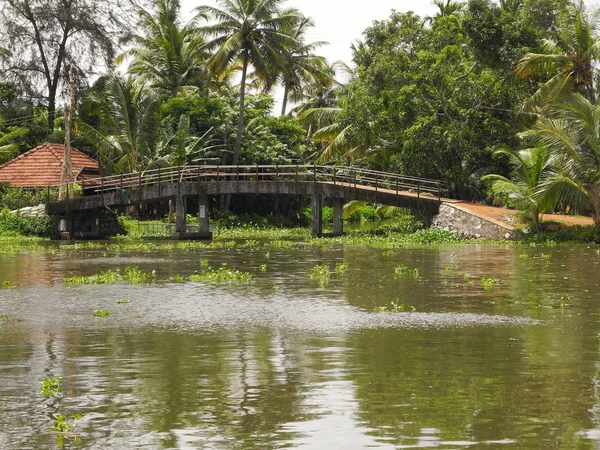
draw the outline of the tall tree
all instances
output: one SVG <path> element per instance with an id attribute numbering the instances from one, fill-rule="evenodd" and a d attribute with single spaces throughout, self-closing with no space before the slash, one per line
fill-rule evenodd
<path id="1" fill-rule="evenodd" d="M 90 126 L 81 120 L 77 121 L 81 133 L 94 140 L 99 151 L 107 162 L 114 162 L 115 170 L 121 172 L 139 172 L 142 168 L 142 161 L 147 160 L 154 152 L 158 129 L 158 112 L 159 102 L 153 91 L 137 84 L 132 77 L 123 78 L 117 75 L 112 75 L 107 83 L 109 91 L 107 97 L 111 105 L 110 112 L 113 123 L 109 130 L 100 130 Z"/>
<path id="2" fill-rule="evenodd" d="M 118 64 L 127 56 L 133 58 L 128 72 L 138 76 L 139 81 L 151 87 L 156 88 L 171 94 L 179 92 L 184 88 L 190 86 L 203 86 L 207 80 L 206 64 L 208 57 L 203 36 L 197 31 L 195 18 L 181 26 L 180 19 L 180 0 L 152 0 L 152 10 L 139 8 L 138 12 L 139 16 L 138 27 L 144 34 L 130 34 L 123 40 L 125 44 L 134 46 L 117 58 Z"/>
<path id="3" fill-rule="evenodd" d="M 0 52 L 5 75 L 22 84 L 30 96 L 44 100 L 48 109 L 48 126 L 52 131 L 54 124 L 57 97 L 64 86 L 67 75 L 65 67 L 71 64 L 76 78 L 84 83 L 94 67 L 105 65 L 110 66 L 114 58 L 114 38 L 116 31 L 123 28 L 124 19 L 127 15 L 129 0 L 3 0 L 0 4 L 0 42 L 5 51 Z"/>
<path id="4" fill-rule="evenodd" d="M 600 233 L 600 106 L 592 102 L 580 94 L 572 94 L 564 102 L 552 107 L 549 118 L 542 118 L 529 130 L 522 134 L 536 146 L 547 148 L 554 155 L 553 170 L 549 173 L 541 187 L 548 197 L 560 203 L 565 202 L 590 208 L 592 212 L 596 230 Z"/>
<path id="5" fill-rule="evenodd" d="M 310 43 L 306 43 L 306 32 L 314 26 L 314 21 L 308 17 L 301 17 L 297 23 L 288 23 L 289 29 L 282 29 L 283 32 L 294 37 L 298 45 L 290 47 L 285 46 L 283 50 L 284 64 L 281 68 L 274 67 L 269 73 L 269 78 L 262 80 L 263 90 L 267 91 L 278 82 L 284 87 L 281 115 L 285 115 L 288 101 L 300 102 L 306 99 L 307 89 L 310 85 L 325 84 L 332 80 L 333 74 L 324 57 L 315 54 L 315 50 L 328 43 L 322 41 Z"/>
<path id="6" fill-rule="evenodd" d="M 216 20 L 217 23 L 203 26 L 201 31 L 214 38 L 207 46 L 215 51 L 208 65 L 212 72 L 218 74 L 228 67 L 241 61 L 242 72 L 240 86 L 240 103 L 237 135 L 234 150 L 233 163 L 238 164 L 244 125 L 245 91 L 249 65 L 253 66 L 255 74 L 260 78 L 267 79 L 273 67 L 281 67 L 285 65 L 284 49 L 298 46 L 296 39 L 284 31 L 290 29 L 302 16 L 296 9 L 281 10 L 280 5 L 283 0 L 216 0 L 220 7 L 202 6 L 196 8 L 197 14 Z"/>
<path id="7" fill-rule="evenodd" d="M 594 67 L 598 63 L 600 56 L 600 38 L 597 33 L 597 28 L 600 23 L 600 15 L 596 12 L 590 15 L 586 10 L 583 1 L 579 0 L 575 3 L 569 3 L 558 18 L 559 36 L 557 40 L 544 40 L 544 53 L 527 53 L 519 62 L 516 69 L 516 74 L 524 78 L 536 78 L 544 80 L 544 84 L 539 89 L 523 107 L 527 111 L 547 107 L 553 102 L 565 95 L 577 92 L 585 96 L 591 102 L 596 102 L 596 75 Z"/>

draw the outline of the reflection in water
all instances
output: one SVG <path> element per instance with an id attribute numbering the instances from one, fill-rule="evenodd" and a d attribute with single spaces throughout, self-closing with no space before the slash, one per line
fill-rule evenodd
<path id="1" fill-rule="evenodd" d="M 32 254 L 0 257 L 0 280 L 9 279 L 17 288 L 0 290 L 0 313 L 15 319 L 0 326 L 0 448 L 53 448 L 56 436 L 48 431 L 56 415 L 84 415 L 77 427 L 84 448 L 215 448 L 307 449 L 418 448 L 593 448 L 600 440 L 598 385 L 598 317 L 596 304 L 598 257 L 592 248 L 515 248 L 459 246 L 382 251 L 351 246 L 325 248 L 304 247 L 274 251 L 267 257 L 261 249 L 191 252 L 166 251 L 144 256 L 100 252 Z M 121 268 L 134 263 L 159 273 L 158 283 L 152 287 L 123 285 L 63 287 L 61 277 L 95 272 L 100 268 Z M 223 263 L 253 272 L 255 279 L 247 286 L 167 283 L 170 276 L 198 271 L 201 257 L 215 267 Z M 332 270 L 337 262 L 348 263 L 348 273 L 334 274 L 326 289 L 308 280 L 312 264 L 327 264 Z M 40 390 L 43 377 L 63 377 L 63 397 L 44 399 Z M 372 309 L 392 301 L 416 307 L 417 313 L 373 313 Z M 394 267 L 400 264 L 419 269 L 419 277 L 394 277 Z M 499 278 L 499 286 L 486 292 L 480 284 L 480 277 Z M 97 308 L 111 309 L 108 319 L 95 318 L 92 313 Z M 130 303 L 116 305 L 116 298 L 129 298 Z"/>

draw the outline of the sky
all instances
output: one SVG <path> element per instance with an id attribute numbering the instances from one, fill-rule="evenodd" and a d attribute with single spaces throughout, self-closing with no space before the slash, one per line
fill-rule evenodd
<path id="1" fill-rule="evenodd" d="M 313 18 L 315 25 L 314 29 L 306 35 L 309 42 L 326 41 L 330 44 L 322 47 L 317 52 L 332 62 L 339 60 L 349 63 L 351 59 L 350 45 L 361 37 L 361 33 L 376 20 L 382 20 L 389 17 L 392 8 L 399 12 L 413 11 L 420 16 L 433 15 L 436 9 L 431 0 L 374 0 L 366 1 L 338 0 L 288 0 L 283 6 L 297 8 L 305 15 Z M 212 0 L 181 0 L 182 12 L 187 13 L 200 4 L 216 6 L 216 2 Z"/>

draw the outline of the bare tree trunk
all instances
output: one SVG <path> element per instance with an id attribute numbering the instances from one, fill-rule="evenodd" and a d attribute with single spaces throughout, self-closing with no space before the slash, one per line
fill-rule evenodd
<path id="1" fill-rule="evenodd" d="M 71 199 L 74 195 L 73 184 L 73 173 L 71 159 L 71 132 L 73 113 L 75 101 L 74 83 L 72 65 L 69 72 L 70 100 L 68 107 L 65 112 L 65 145 L 61 176 L 60 184 L 62 185 L 68 183 L 66 187 L 66 197 Z M 63 200 L 65 195 L 65 190 L 62 186 L 59 193 L 59 200 Z"/>

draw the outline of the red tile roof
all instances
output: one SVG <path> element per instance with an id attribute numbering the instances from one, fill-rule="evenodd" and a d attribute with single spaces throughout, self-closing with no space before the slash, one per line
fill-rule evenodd
<path id="1" fill-rule="evenodd" d="M 22 154 L 0 166 L 0 183 L 6 182 L 13 186 L 22 187 L 42 187 L 60 184 L 61 173 L 64 156 L 64 145 L 44 143 Z M 99 162 L 75 149 L 71 149 L 73 179 L 77 181 L 84 170 L 99 173 Z"/>

